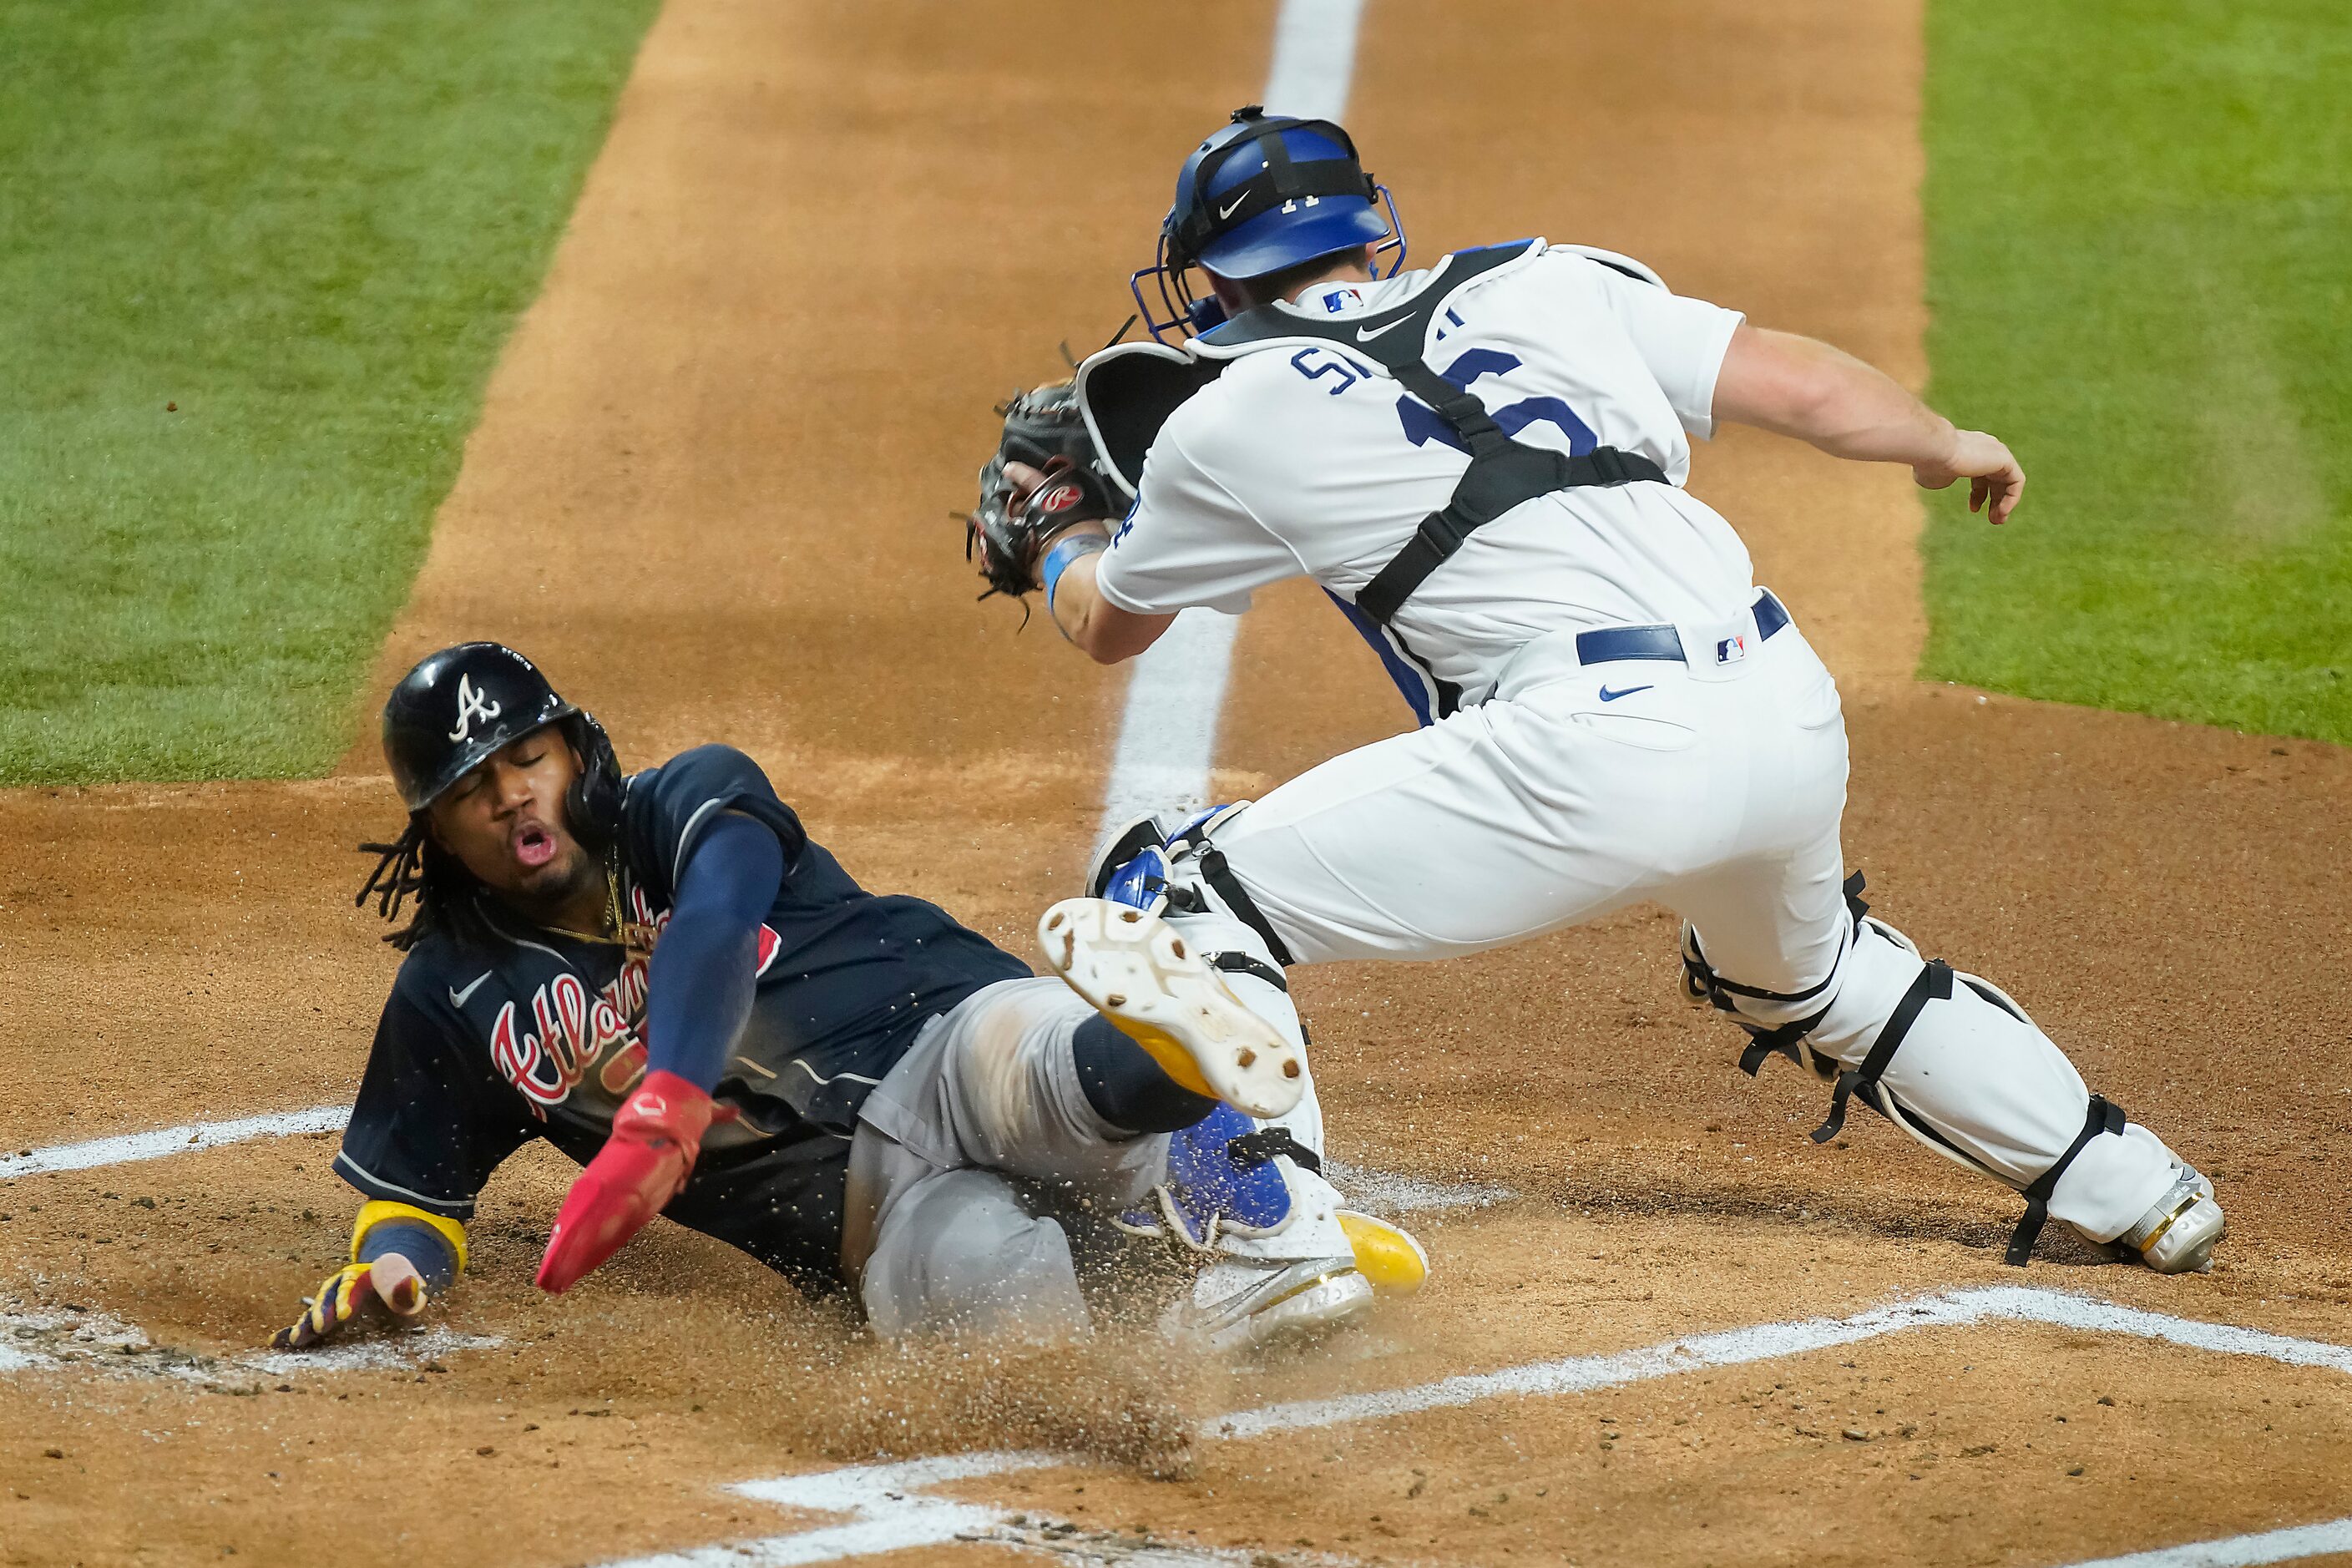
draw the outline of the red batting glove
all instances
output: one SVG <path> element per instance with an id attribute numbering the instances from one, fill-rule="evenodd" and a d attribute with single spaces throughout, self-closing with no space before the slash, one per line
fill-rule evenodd
<path id="1" fill-rule="evenodd" d="M 575 1181 L 562 1206 L 536 1283 L 551 1293 L 562 1293 L 604 1262 L 666 1206 L 686 1184 L 716 1108 L 708 1092 L 667 1070 L 649 1073 L 616 1115 L 608 1142 Z"/>

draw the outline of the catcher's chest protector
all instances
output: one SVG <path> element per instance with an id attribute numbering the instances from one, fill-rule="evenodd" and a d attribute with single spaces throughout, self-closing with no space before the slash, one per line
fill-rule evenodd
<path id="1" fill-rule="evenodd" d="M 1356 607 L 1383 626 L 1426 578 L 1463 546 L 1471 532 L 1536 497 L 1571 488 L 1668 481 L 1664 471 L 1647 457 L 1606 446 L 1570 455 L 1518 442 L 1504 433 L 1467 386 L 1475 373 L 1460 370 L 1458 382 L 1434 372 L 1421 356 L 1431 329 L 1455 289 L 1529 255 L 1538 242 L 1528 240 L 1450 254 L 1415 297 L 1396 307 L 1346 318 L 1321 319 L 1266 307 L 1245 312 L 1195 341 L 1202 354 L 1222 359 L 1279 341 L 1323 340 L 1372 361 L 1436 415 L 1471 455 L 1448 504 L 1424 519 L 1411 540 L 1356 595 Z"/>

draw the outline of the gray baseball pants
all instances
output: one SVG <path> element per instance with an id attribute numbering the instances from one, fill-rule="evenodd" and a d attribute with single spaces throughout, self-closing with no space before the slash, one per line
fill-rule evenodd
<path id="1" fill-rule="evenodd" d="M 1087 1331 L 1089 1321 L 1061 1216 L 1081 1209 L 1115 1213 L 1139 1201 L 1165 1171 L 1167 1134 L 1129 1134 L 1103 1121 L 1079 1086 L 1071 1038 L 1093 1010 L 1058 978 L 1034 978 L 989 985 L 931 1023 L 864 1103 L 851 1149 L 842 1259 L 877 1334 L 889 1339 L 921 1332 L 1005 1332 L 1050 1341 Z"/>

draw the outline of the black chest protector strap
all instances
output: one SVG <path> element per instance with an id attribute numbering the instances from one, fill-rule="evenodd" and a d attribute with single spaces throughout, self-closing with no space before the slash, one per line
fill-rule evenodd
<path id="1" fill-rule="evenodd" d="M 1529 500 L 1570 488 L 1667 481 L 1664 470 L 1647 457 L 1606 446 L 1575 456 L 1520 443 L 1505 434 L 1475 395 L 1439 375 L 1420 357 L 1431 327 L 1451 295 L 1466 282 L 1525 255 L 1533 240 L 1450 255 L 1443 274 L 1404 305 L 1342 321 L 1316 319 L 1265 308 L 1246 311 L 1203 340 L 1219 347 L 1267 338 L 1321 337 L 1381 363 L 1410 395 L 1427 405 L 1469 452 L 1470 461 L 1445 506 L 1426 517 L 1405 545 L 1355 597 L 1356 608 L 1384 626 L 1414 591 L 1478 529 Z"/>

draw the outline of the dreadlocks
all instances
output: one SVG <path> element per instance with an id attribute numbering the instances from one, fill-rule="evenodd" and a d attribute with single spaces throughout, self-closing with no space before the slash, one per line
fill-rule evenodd
<path id="1" fill-rule="evenodd" d="M 415 911 L 407 924 L 386 934 L 382 940 L 405 953 L 423 937 L 439 929 L 467 946 L 493 946 L 499 939 L 478 908 L 480 882 L 431 837 L 424 812 L 412 816 L 404 832 L 390 843 L 362 842 L 357 848 L 380 858 L 354 900 L 354 907 L 364 907 L 373 896 L 380 918 L 394 921 L 408 900 L 415 900 Z"/>

